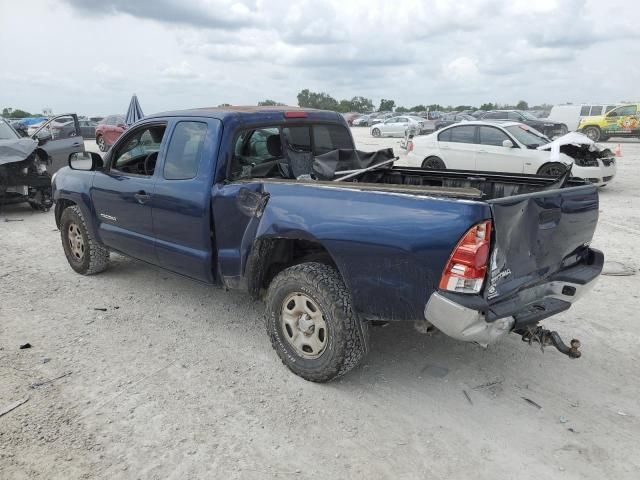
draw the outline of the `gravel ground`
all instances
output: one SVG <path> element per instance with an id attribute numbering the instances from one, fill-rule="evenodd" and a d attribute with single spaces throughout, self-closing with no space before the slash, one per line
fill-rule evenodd
<path id="1" fill-rule="evenodd" d="M 640 276 L 602 276 L 594 291 L 568 311 L 545 322 L 548 327 L 582 341 L 583 359 L 571 360 L 550 349 L 543 353 L 513 336 L 487 349 L 449 339 L 440 334 L 424 336 L 405 323 L 372 330 L 372 350 L 361 366 L 339 381 L 322 385 L 308 383 L 288 372 L 271 349 L 263 325 L 263 305 L 237 293 L 218 290 L 117 255 L 110 269 L 98 276 L 81 277 L 69 269 L 51 213 L 34 213 L 26 206 L 6 207 L 0 219 L 0 371 L 0 412 L 14 402 L 28 400 L 0 418 L 0 479 L 142 478 L 175 479 L 208 478 L 379 478 L 402 479 L 446 478 L 507 479 L 637 479 L 640 468 L 640 388 L 636 372 L 639 360 L 637 327 Z M 601 218 L 593 245 L 605 251 L 607 258 L 639 269 L 634 245 L 640 235 L 640 143 L 624 143 L 617 179 L 601 191 Z M 360 149 L 398 145 L 395 139 L 372 139 L 363 128 L 354 131 Z M 18 349 L 28 341 L 31 349 Z"/>

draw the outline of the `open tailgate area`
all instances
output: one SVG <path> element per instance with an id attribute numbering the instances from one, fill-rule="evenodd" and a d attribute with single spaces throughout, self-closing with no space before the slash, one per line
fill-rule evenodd
<path id="1" fill-rule="evenodd" d="M 546 299 L 544 305 L 534 301 L 540 300 L 540 291 L 534 287 L 550 284 L 571 272 L 576 282 L 592 280 L 601 271 L 601 259 L 594 261 L 586 257 L 595 255 L 589 246 L 596 228 L 599 211 L 599 201 L 597 187 L 590 185 L 544 191 L 502 198 L 488 201 L 492 211 L 495 236 L 488 281 L 484 294 L 490 308 L 487 312 L 487 321 L 512 315 L 527 323 L 532 322 L 539 316 L 545 317 L 567 309 L 570 304 L 550 297 Z M 593 263 L 592 272 L 587 266 Z"/>

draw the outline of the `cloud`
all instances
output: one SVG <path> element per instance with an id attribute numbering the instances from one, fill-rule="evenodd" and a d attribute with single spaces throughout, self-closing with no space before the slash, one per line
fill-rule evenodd
<path id="1" fill-rule="evenodd" d="M 327 92 L 338 99 L 364 95 L 378 102 L 380 98 L 393 98 L 399 106 L 423 103 L 479 104 L 488 101 L 513 102 L 523 98 L 531 103 L 629 98 L 636 96 L 639 71 L 634 59 L 640 55 L 640 4 L 626 0 L 608 0 L 605 9 L 601 0 L 443 0 L 390 2 L 386 0 L 135 0 L 31 0 L 29 11 L 12 2 L 2 3 L 2 17 L 11 19 L 0 31 L 0 43 L 13 46 L 0 52 L 6 72 L 17 72 L 15 77 L 2 76 L 3 87 L 24 107 L 38 110 L 43 104 L 64 110 L 85 108 L 93 112 L 113 110 L 137 91 L 146 112 L 223 103 L 252 103 L 269 98 L 295 104 L 297 93 L 304 88 Z M 55 36 L 55 48 L 50 55 L 32 56 L 51 41 L 50 25 L 68 34 Z M 624 76 L 610 75 L 622 64 L 628 69 Z M 31 26 L 28 37 L 23 32 L 25 23 Z"/>
<path id="2" fill-rule="evenodd" d="M 250 26 L 255 20 L 254 12 L 251 8 L 253 2 L 243 2 L 235 0 L 199 0 L 193 1 L 159 0 L 65 0 L 72 6 L 86 15 L 99 16 L 124 14 L 138 18 L 158 21 L 165 23 L 174 23 L 209 29 L 234 30 Z"/>
<path id="3" fill-rule="evenodd" d="M 479 75 L 478 61 L 474 58 L 464 57 L 459 57 L 443 65 L 442 72 L 443 77 L 454 82 L 468 82 L 473 80 Z"/>

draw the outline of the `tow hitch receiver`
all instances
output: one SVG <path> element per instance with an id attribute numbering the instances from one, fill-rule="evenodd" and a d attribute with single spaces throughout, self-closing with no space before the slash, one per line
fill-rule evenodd
<path id="1" fill-rule="evenodd" d="M 571 358 L 578 358 L 582 355 L 579 349 L 581 345 L 580 341 L 576 339 L 572 339 L 569 347 L 564 343 L 559 334 L 555 331 L 547 330 L 540 326 L 535 327 L 537 328 L 531 328 L 514 331 L 522 336 L 522 341 L 526 342 L 530 344 L 535 343 L 539 343 L 542 351 L 545 347 L 550 345 L 554 346 L 557 350 Z"/>

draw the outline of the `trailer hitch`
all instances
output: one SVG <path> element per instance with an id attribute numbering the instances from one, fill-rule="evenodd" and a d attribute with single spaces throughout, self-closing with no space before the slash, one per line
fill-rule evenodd
<path id="1" fill-rule="evenodd" d="M 565 344 L 558 333 L 558 332 L 545 329 L 539 325 L 535 328 L 530 328 L 514 331 L 522 336 L 522 341 L 526 342 L 530 344 L 535 343 L 539 343 L 542 351 L 544 351 L 544 348 L 551 345 L 555 347 L 557 350 L 571 358 L 578 358 L 582 355 L 579 349 L 581 345 L 580 341 L 576 339 L 572 339 L 570 343 L 570 347 Z"/>

